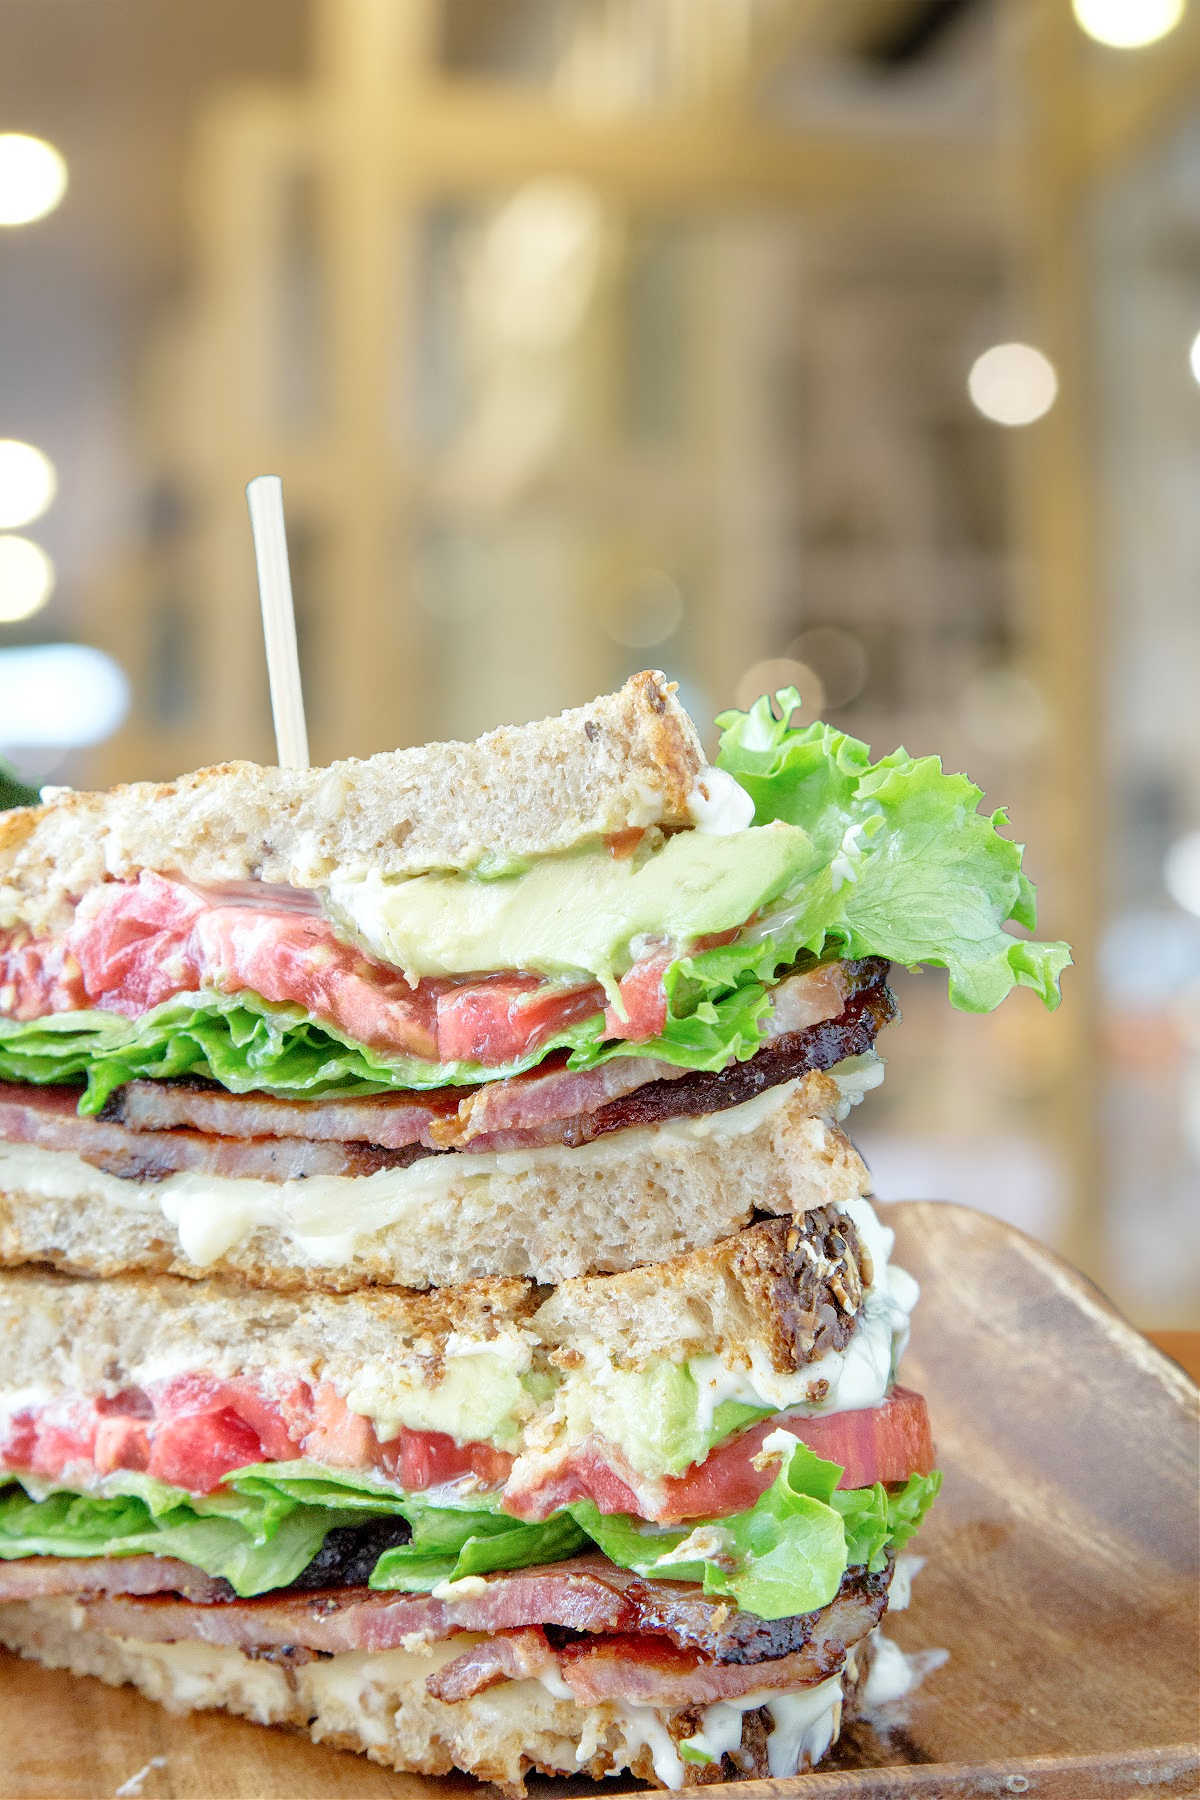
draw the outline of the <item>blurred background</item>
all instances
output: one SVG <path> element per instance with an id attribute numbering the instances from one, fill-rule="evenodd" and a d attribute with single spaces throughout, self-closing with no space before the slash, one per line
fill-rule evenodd
<path id="1" fill-rule="evenodd" d="M 886 750 L 938 751 L 1012 811 L 1042 895 L 1042 930 L 1076 945 L 1063 1008 L 1051 1019 L 1025 991 L 987 1020 L 952 1014 L 940 976 L 901 977 L 905 1022 L 861 1137 L 882 1195 L 954 1198 L 998 1213 L 1059 1246 L 1146 1326 L 1200 1325 L 1200 3 L 1175 0 L 239 0 L 0 0 L 0 751 L 26 781 L 100 785 L 273 750 L 243 483 L 265 469 L 284 476 L 312 752 L 321 761 L 559 710 L 654 664 L 674 673 L 698 718 L 794 680 L 806 707 Z"/>

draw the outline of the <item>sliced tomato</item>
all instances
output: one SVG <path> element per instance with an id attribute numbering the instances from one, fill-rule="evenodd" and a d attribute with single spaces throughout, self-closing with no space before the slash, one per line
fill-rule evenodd
<path id="1" fill-rule="evenodd" d="M 460 1445 L 449 1435 L 434 1432 L 405 1431 L 380 1447 L 378 1460 L 381 1467 L 404 1488 L 416 1493 L 471 1473 L 491 1485 L 501 1485 L 511 1469 L 513 1457 L 488 1445 L 479 1443 Z"/>
<path id="2" fill-rule="evenodd" d="M 247 989 L 269 1001 L 297 1003 L 318 1018 L 330 1020 L 348 1036 L 367 1044 L 429 1059 L 437 1056 L 433 1008 L 439 983 L 423 982 L 411 989 L 398 971 L 369 959 L 335 937 L 327 921 L 285 909 L 274 910 L 222 905 L 202 913 L 190 934 L 199 961 L 209 980 L 231 991 Z"/>
<path id="3" fill-rule="evenodd" d="M 93 1457 L 97 1420 L 94 1409 L 85 1402 L 56 1407 L 37 1421 L 35 1441 L 28 1466 L 35 1473 L 50 1477 L 58 1476 L 67 1468 L 80 1463 L 90 1463 Z"/>
<path id="4" fill-rule="evenodd" d="M 94 1407 L 99 1418 L 124 1417 L 148 1420 L 154 1416 L 154 1405 L 149 1394 L 143 1388 L 131 1387 L 122 1390 L 113 1396 L 102 1396 L 95 1400 Z"/>
<path id="5" fill-rule="evenodd" d="M 106 1474 L 119 1469 L 146 1471 L 150 1463 L 150 1426 L 144 1419 L 115 1415 L 100 1418 L 96 1429 L 92 1460 L 97 1473 Z"/>
<path id="6" fill-rule="evenodd" d="M 4 995 L 3 1015 L 23 1021 L 37 1019 L 53 1012 L 82 1009 L 88 1006 L 87 990 L 78 964 L 59 939 L 30 939 L 24 931 L 0 932 L 0 990 Z"/>
<path id="7" fill-rule="evenodd" d="M 300 1440 L 293 1437 L 285 1421 L 280 1402 L 264 1393 L 257 1383 L 249 1379 L 237 1379 L 223 1384 L 222 1397 L 233 1412 L 254 1431 L 262 1445 L 264 1459 L 274 1461 L 288 1461 L 300 1455 Z"/>
<path id="8" fill-rule="evenodd" d="M 650 1516 L 646 1509 L 646 1497 L 623 1480 L 603 1454 L 591 1450 L 577 1453 L 535 1486 L 504 1494 L 504 1510 L 526 1520 L 543 1521 L 558 1509 L 577 1501 L 592 1500 L 602 1513 L 628 1513 L 643 1517 Z"/>
<path id="9" fill-rule="evenodd" d="M 181 1414 L 215 1410 L 225 1403 L 223 1399 L 224 1383 L 207 1373 L 186 1372 L 152 1385 L 151 1396 L 154 1413 L 159 1419 Z"/>
<path id="10" fill-rule="evenodd" d="M 213 1411 L 180 1416 L 159 1423 L 154 1430 L 148 1466 L 150 1475 L 195 1493 L 210 1493 L 232 1470 L 263 1460 L 263 1448 L 256 1432 L 229 1407 Z"/>
<path id="11" fill-rule="evenodd" d="M 922 1395 L 896 1386 L 881 1406 L 820 1416 L 789 1414 L 763 1421 L 715 1449 L 704 1462 L 665 1482 L 663 1503 L 655 1518 L 662 1522 L 701 1517 L 717 1517 L 750 1508 L 777 1476 L 777 1463 L 758 1470 L 753 1461 L 768 1434 L 781 1427 L 820 1456 L 844 1467 L 838 1486 L 847 1489 L 905 1481 L 912 1473 L 928 1474 L 934 1466 L 934 1452 L 927 1409 Z"/>
<path id="12" fill-rule="evenodd" d="M 612 1038 L 638 1042 L 660 1035 L 665 1025 L 667 1005 L 663 979 L 667 970 L 677 958 L 677 951 L 664 950 L 635 963 L 618 984 L 625 1015 L 623 1019 L 615 1006 L 610 1005 L 605 1012 L 605 1036 Z"/>
<path id="13" fill-rule="evenodd" d="M 594 985 L 567 987 L 548 983 L 536 975 L 502 974 L 459 985 L 437 995 L 437 1052 L 442 1061 L 465 1060 L 496 1066 L 518 1059 L 575 1021 L 600 1010 L 603 1003 L 602 991 Z"/>
<path id="14" fill-rule="evenodd" d="M 145 870 L 136 882 L 102 884 L 85 897 L 66 936 L 0 952 L 0 969 L 21 977 L 20 1005 L 44 988 L 45 1011 L 92 1004 L 133 1018 L 174 995 L 207 984 L 257 994 L 268 1001 L 297 1003 L 363 1043 L 428 1058 L 435 1057 L 434 1004 L 438 983 L 423 983 L 411 989 L 398 971 L 370 959 L 337 938 L 328 922 L 265 887 L 261 905 L 222 899 Z"/>
<path id="15" fill-rule="evenodd" d="M 882 1406 L 821 1417 L 785 1413 L 761 1422 L 718 1446 L 705 1460 L 679 1476 L 642 1482 L 609 1447 L 597 1442 L 575 1452 L 534 1487 L 505 1493 L 505 1510 L 525 1519 L 545 1519 L 556 1509 L 578 1500 L 592 1500 L 602 1513 L 629 1513 L 661 1523 L 725 1516 L 750 1509 L 776 1478 L 779 1464 L 773 1459 L 760 1469 L 753 1462 L 767 1436 L 781 1427 L 824 1458 L 843 1466 L 840 1488 L 905 1481 L 911 1473 L 928 1473 L 934 1466 L 928 1416 L 922 1396 L 896 1387 Z"/>
<path id="16" fill-rule="evenodd" d="M 11 1415 L 0 1430 L 0 1466 L 10 1469 L 19 1470 L 30 1468 L 37 1437 L 37 1418 L 34 1410 L 26 1409 Z"/>
<path id="17" fill-rule="evenodd" d="M 379 1450 L 378 1439 L 370 1420 L 351 1412 L 331 1382 L 318 1383 L 312 1398 L 312 1424 L 302 1441 L 303 1454 L 310 1459 L 340 1467 L 369 1469 L 374 1466 Z"/>
<path id="18" fill-rule="evenodd" d="M 605 844 L 614 860 L 627 860 L 633 856 L 645 835 L 644 828 L 628 827 L 605 836 Z"/>

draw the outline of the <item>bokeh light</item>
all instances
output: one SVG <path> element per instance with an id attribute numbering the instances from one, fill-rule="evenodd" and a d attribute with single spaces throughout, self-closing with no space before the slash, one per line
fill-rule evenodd
<path id="1" fill-rule="evenodd" d="M 0 535 L 0 623 L 13 623 L 30 617 L 46 603 L 54 587 L 55 571 L 51 559 L 41 547 L 30 539 L 17 535 Z M 0 733 L 4 730 L 7 722 L 0 718 Z"/>
<path id="2" fill-rule="evenodd" d="M 1200 916 L 1200 831 L 1194 831 L 1184 835 L 1171 844 L 1166 854 L 1164 865 L 1164 879 L 1169 894 L 1178 905 L 1190 913 Z"/>
<path id="3" fill-rule="evenodd" d="M 16 226 L 32 222 L 45 216 L 59 205 L 67 189 L 68 175 L 65 160 L 54 146 L 36 137 L 15 133 L 1 133 L 0 138 L 0 225 Z"/>
<path id="4" fill-rule="evenodd" d="M 1157 41 L 1173 30 L 1184 16 L 1186 0 L 1073 0 L 1073 10 L 1077 23 L 1086 34 L 1103 45 L 1124 49 L 1137 48 Z"/>
<path id="5" fill-rule="evenodd" d="M 823 693 L 823 708 L 830 709 L 847 704 L 859 696 L 866 684 L 869 668 L 867 652 L 861 640 L 846 628 L 831 626 L 815 626 L 799 634 L 788 646 L 788 654 L 815 673 Z"/>
<path id="6" fill-rule="evenodd" d="M 1007 342 L 990 347 L 975 360 L 968 375 L 968 393 L 977 410 L 993 422 L 1008 426 L 1020 426 L 1030 424 L 1045 414 L 1054 403 L 1058 387 L 1056 371 L 1050 361 L 1038 348 L 1019 342 Z"/>
<path id="7" fill-rule="evenodd" d="M 120 667 L 107 653 L 90 646 L 66 643 L 0 650 L 0 746 L 7 750 L 82 747 L 102 742 L 116 731 L 129 711 L 130 695 L 129 681 Z"/>
<path id="8" fill-rule="evenodd" d="M 27 525 L 41 516 L 51 504 L 57 490 L 57 477 L 53 462 L 34 446 L 14 439 L 0 439 L 0 529 L 6 530 Z"/>
<path id="9" fill-rule="evenodd" d="M 825 706 L 825 695 L 818 674 L 805 663 L 795 658 L 782 657 L 765 659 L 753 664 L 743 673 L 736 687 L 735 700 L 738 708 L 745 710 L 764 694 L 773 695 L 782 688 L 793 686 L 799 690 L 805 717 L 811 719 L 819 716 Z"/>
<path id="10" fill-rule="evenodd" d="M 661 644 L 675 635 L 683 621 L 685 608 L 683 595 L 678 583 L 667 571 L 659 568 L 646 568 L 637 573 L 622 600 L 616 606 L 613 617 L 605 621 L 606 632 L 616 642 L 634 649 L 648 649 Z"/>

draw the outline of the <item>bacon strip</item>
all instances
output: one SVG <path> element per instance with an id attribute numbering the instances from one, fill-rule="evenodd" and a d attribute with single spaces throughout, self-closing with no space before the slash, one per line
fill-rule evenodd
<path id="1" fill-rule="evenodd" d="M 454 1703 L 471 1697 L 502 1681 L 527 1679 L 558 1667 L 558 1658 L 539 1625 L 498 1634 L 473 1647 L 426 1679 L 426 1689 L 433 1697 L 448 1703 Z"/>
<path id="2" fill-rule="evenodd" d="M 343 1100 L 291 1100 L 258 1092 L 238 1096 L 207 1082 L 195 1080 L 169 1081 L 137 1079 L 117 1090 L 105 1108 L 104 1118 L 139 1133 L 161 1132 L 182 1126 L 217 1136 L 242 1139 L 264 1137 L 359 1143 L 396 1150 L 422 1144 L 432 1148 L 429 1132 L 434 1121 L 456 1113 L 461 1090 L 442 1089 L 419 1095 L 403 1093 Z"/>
<path id="3" fill-rule="evenodd" d="M 142 1555 L 120 1558 L 65 1558 L 38 1556 L 0 1561 L 0 1603 L 40 1597 L 72 1594 L 84 1599 L 99 1594 L 145 1596 L 169 1591 L 197 1604 L 224 1600 L 230 1592 L 228 1584 L 176 1559 Z"/>
<path id="4" fill-rule="evenodd" d="M 839 1671 L 847 1651 L 878 1623 L 886 1607 L 886 1592 L 872 1594 L 851 1592 L 840 1595 L 811 1618 L 809 1640 L 800 1651 L 752 1664 L 712 1661 L 696 1651 L 682 1649 L 661 1638 L 623 1635 L 564 1645 L 559 1655 L 560 1674 L 575 1695 L 586 1704 L 608 1701 L 665 1707 L 705 1705 L 763 1688 L 782 1690 L 811 1685 Z"/>
<path id="5" fill-rule="evenodd" d="M 360 1176 L 411 1162 L 413 1153 L 380 1149 L 365 1143 L 315 1142 L 300 1138 L 225 1138 L 184 1130 L 136 1132 L 109 1121 L 78 1116 L 78 1090 L 65 1087 L 40 1087 L 0 1083 L 0 1140 L 73 1153 L 110 1174 L 129 1180 L 156 1180 L 184 1170 L 217 1176 L 249 1177 L 278 1182 L 317 1175 Z"/>
<path id="6" fill-rule="evenodd" d="M 173 1597 L 139 1598 L 115 1593 L 85 1600 L 90 1623 L 106 1631 L 162 1643 L 191 1639 L 253 1651 L 291 1643 L 325 1654 L 394 1649 L 415 1635 L 434 1643 L 462 1631 L 495 1634 L 551 1626 L 597 1635 L 650 1635 L 683 1651 L 751 1670 L 775 1658 L 797 1655 L 820 1637 L 827 1619 L 831 1630 L 853 1629 L 860 1605 L 877 1620 L 884 1609 L 891 1570 L 872 1575 L 861 1568 L 847 1570 L 832 1607 L 784 1620 L 766 1621 L 706 1595 L 698 1585 L 644 1579 L 596 1554 L 540 1567 L 482 1577 L 482 1588 L 456 1599 L 374 1592 L 362 1588 L 276 1594 L 218 1605 L 195 1605 Z M 603 1676 L 580 1674 L 579 1682 L 604 1680 Z"/>

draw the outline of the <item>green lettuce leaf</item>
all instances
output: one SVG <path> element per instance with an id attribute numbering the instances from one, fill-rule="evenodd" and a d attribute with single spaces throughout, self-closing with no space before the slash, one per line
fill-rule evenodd
<path id="1" fill-rule="evenodd" d="M 239 1472 L 234 1482 L 240 1492 L 266 1496 L 274 1494 L 309 1505 L 360 1508 L 363 1514 L 396 1513 L 406 1518 L 413 1534 L 409 1542 L 383 1552 L 371 1577 L 371 1587 L 412 1592 L 428 1591 L 443 1581 L 559 1560 L 587 1548 L 588 1538 L 567 1514 L 559 1514 L 542 1524 L 528 1524 L 500 1511 L 497 1496 L 440 1491 L 435 1503 L 420 1495 L 406 1495 L 334 1470 L 299 1463 L 262 1465 Z"/>
<path id="2" fill-rule="evenodd" d="M 681 1527 L 655 1526 L 624 1515 L 602 1515 L 590 1501 L 573 1504 L 542 1523 L 527 1523 L 500 1512 L 496 1494 L 409 1494 L 383 1483 L 310 1462 L 256 1465 L 237 1472 L 220 1492 L 201 1498 L 139 1474 L 123 1473 L 105 1478 L 103 1491 L 84 1495 L 28 1480 L 0 1488 L 0 1559 L 40 1555 L 85 1557 L 148 1554 L 175 1557 L 229 1583 L 246 1598 L 288 1585 L 314 1557 L 329 1531 L 374 1517 L 398 1516 L 408 1521 L 412 1539 L 381 1553 L 369 1582 L 378 1591 L 427 1592 L 443 1582 L 562 1560 L 595 1545 L 614 1562 L 643 1574 L 692 1581 L 762 1617 L 775 1618 L 815 1609 L 834 1597 L 846 1566 L 862 1562 L 875 1569 L 910 1537 L 937 1491 L 940 1476 L 914 1476 L 896 1492 L 877 1486 L 843 1493 L 835 1487 L 842 1470 L 798 1443 L 756 1506 L 728 1518 Z"/>
<path id="3" fill-rule="evenodd" d="M 231 1492 L 200 1498 L 136 1477 L 117 1484 L 124 1491 L 83 1495 L 56 1490 L 37 1496 L 16 1482 L 0 1490 L 0 1560 L 36 1555 L 104 1557 L 144 1554 L 174 1558 L 228 1581 L 238 1595 L 252 1596 L 289 1584 L 311 1562 L 331 1529 L 358 1522 L 361 1515 L 346 1509 L 265 1502 Z"/>
<path id="4" fill-rule="evenodd" d="M 1002 928 L 1010 921 L 1032 930 L 1037 922 L 1033 887 L 1021 869 L 1023 847 L 1000 835 L 1006 812 L 979 813 L 980 791 L 965 775 L 944 773 L 938 757 L 912 758 L 902 748 L 872 764 L 867 745 L 823 723 L 793 729 L 787 722 L 800 703 L 795 688 L 761 699 L 746 713 L 723 713 L 718 766 L 734 776 L 755 802 L 755 823 L 778 819 L 806 830 L 817 855 L 797 894 L 792 917 L 775 940 L 780 953 L 879 955 L 906 966 L 929 964 L 947 969 L 951 1002 L 963 1011 L 992 1011 L 1016 984 L 1032 987 L 1049 1007 L 1058 1005 L 1060 973 L 1071 961 L 1067 945 L 1017 939 Z"/>
<path id="5" fill-rule="evenodd" d="M 846 1536 L 841 1516 L 829 1503 L 842 1470 L 797 1443 L 773 1482 L 751 1509 L 714 1522 L 676 1527 L 653 1525 L 627 1515 L 602 1515 L 592 1502 L 575 1503 L 570 1510 L 602 1551 L 614 1561 L 644 1575 L 701 1583 L 707 1593 L 731 1598 L 741 1608 L 767 1618 L 784 1617 L 822 1607 L 835 1595 L 848 1562 Z"/>

